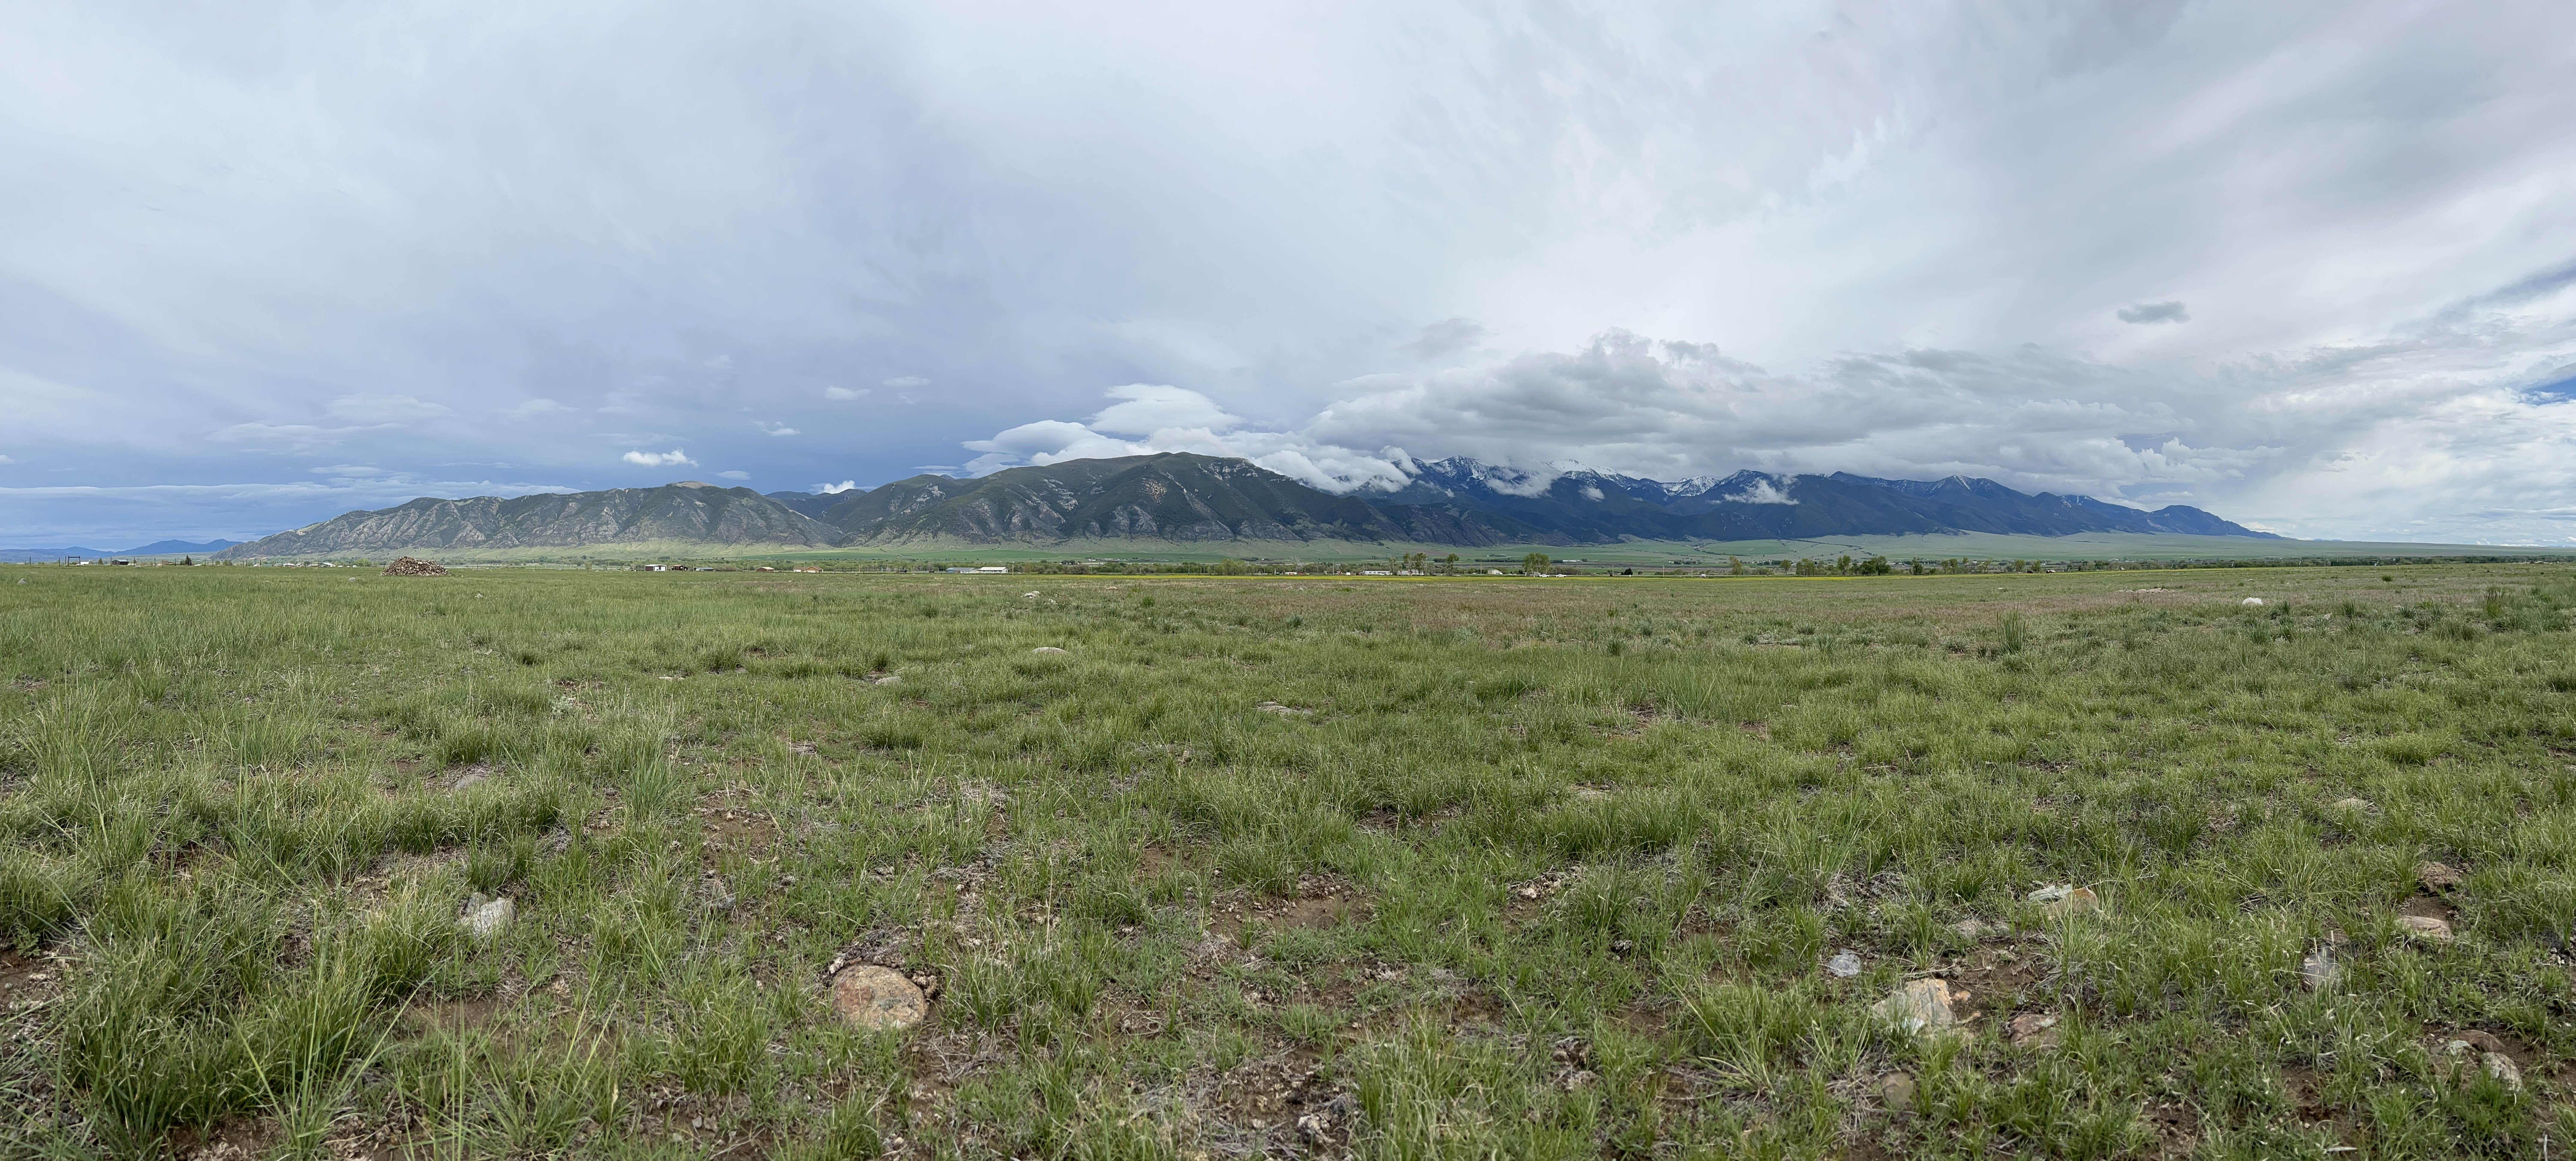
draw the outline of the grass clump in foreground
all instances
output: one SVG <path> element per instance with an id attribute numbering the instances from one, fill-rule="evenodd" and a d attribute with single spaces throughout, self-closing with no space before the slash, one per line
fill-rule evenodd
<path id="1" fill-rule="evenodd" d="M 1395 581 L 489 573 L 414 580 L 278 570 L 17 570 L 0 595 L 1 1144 L 11 1156 L 145 1155 L 226 1142 L 251 1155 L 944 1157 L 2277 1156 L 2532 1156 L 2571 1145 L 2568 936 L 2576 915 L 2575 586 L 2553 565 L 1732 581 Z M 826 1004 L 835 963 L 880 963 L 932 984 L 929 1019 L 899 1033 L 852 1030 Z M 1872 1006 L 1916 978 L 1946 981 L 1957 1029 L 1908 1034 Z M 457 924 L 473 895 L 512 901 L 516 919 L 489 937 Z M 2044 884 L 2087 888 L 2094 908 L 2032 903 Z"/>

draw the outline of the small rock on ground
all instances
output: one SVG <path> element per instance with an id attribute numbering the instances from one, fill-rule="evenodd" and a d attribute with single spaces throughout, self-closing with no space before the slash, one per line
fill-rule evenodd
<path id="1" fill-rule="evenodd" d="M 1061 648 L 1049 646 L 1041 646 L 1031 650 L 1032 654 L 1047 655 L 1051 654 L 1056 655 L 1068 654 L 1067 650 Z"/>
<path id="2" fill-rule="evenodd" d="M 1839 952 L 1830 959 L 1826 965 L 1827 973 L 1839 978 L 1848 978 L 1856 976 L 1862 972 L 1862 964 L 1860 958 L 1853 951 L 1846 949 Z"/>
<path id="3" fill-rule="evenodd" d="M 2358 797 L 2345 797 L 2330 804 L 2330 809 L 2338 813 L 2350 814 L 2359 813 L 2367 813 L 2375 809 L 2369 800 Z"/>
<path id="4" fill-rule="evenodd" d="M 1951 925 L 1951 930 L 1963 938 L 1971 940 L 1980 940 L 1988 936 L 2000 936 L 2010 933 L 2009 925 L 1985 921 L 1975 918 L 1970 918 Z"/>
<path id="5" fill-rule="evenodd" d="M 2239 603 L 2246 607 L 2260 607 L 2265 604 L 2264 599 L 2257 597 L 2246 597 Z"/>
<path id="6" fill-rule="evenodd" d="M 1956 1024 L 1950 986 L 1946 981 L 1934 977 L 1909 982 L 1874 1005 L 1873 1012 L 1896 1025 L 1900 1031 L 1911 1033 L 1948 1030 Z"/>
<path id="7" fill-rule="evenodd" d="M 478 894 L 470 898 L 466 909 L 457 922 L 458 928 L 471 937 L 487 941 L 495 939 L 504 933 L 515 917 L 515 906 L 512 900 L 504 898 L 486 900 Z"/>
<path id="8" fill-rule="evenodd" d="M 2396 917 L 2396 924 L 2402 933 L 2414 938 L 2444 943 L 2455 938 L 2450 923 L 2437 917 L 2406 915 Z"/>
<path id="9" fill-rule="evenodd" d="M 2053 917 L 2061 917 L 2092 913 L 2100 909 L 2100 901 L 2095 893 L 2086 888 L 2061 884 L 2045 886 L 2031 892 L 2027 898 L 2029 902 L 2040 905 L 2043 912 Z"/>
<path id="10" fill-rule="evenodd" d="M 2428 861 L 2416 865 L 2415 872 L 2417 881 L 2427 892 L 2444 893 L 2460 887 L 2464 880 L 2461 872 L 2440 862 Z"/>
<path id="11" fill-rule="evenodd" d="M 2056 1017 L 2042 1014 L 2026 1013 L 2013 1017 L 2008 1026 L 2011 1041 L 2015 1046 L 2034 1047 L 2055 1047 L 2062 1033 Z"/>
<path id="12" fill-rule="evenodd" d="M 2509 1089 L 2519 1091 L 2522 1083 L 2519 1067 L 2505 1051 L 2505 1045 L 2491 1034 L 2477 1029 L 2453 1034 L 2444 1042 L 2443 1051 L 2447 1056 L 2462 1057 L 2476 1051 L 2481 1068 L 2490 1076 L 2501 1082 Z"/>
<path id="13" fill-rule="evenodd" d="M 1876 1086 L 1880 1099 L 1884 1105 L 1893 1108 L 1911 1105 L 1915 1090 L 1915 1082 L 1909 1074 L 1895 1071 L 1880 1078 Z"/>
<path id="14" fill-rule="evenodd" d="M 2341 978 L 2342 970 L 2329 948 L 2319 947 L 2310 952 L 2303 960 L 2300 967 L 2300 974 L 2303 985 L 2310 991 L 2323 991 L 2335 985 Z"/>
<path id="15" fill-rule="evenodd" d="M 867 1029 L 904 1029 L 919 1023 L 927 1016 L 927 1000 L 920 986 L 891 968 L 870 964 L 848 966 L 834 977 L 831 987 L 832 1005 L 843 1019 L 854 1026 Z"/>
<path id="16" fill-rule="evenodd" d="M 1304 716 L 1312 714 L 1313 710 L 1289 706 L 1275 701 L 1264 701 L 1256 705 L 1255 710 L 1287 716 Z"/>

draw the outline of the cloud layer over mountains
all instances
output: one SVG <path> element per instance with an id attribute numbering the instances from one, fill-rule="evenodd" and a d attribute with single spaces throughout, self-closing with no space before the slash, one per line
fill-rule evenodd
<path id="1" fill-rule="evenodd" d="M 1801 374 L 1776 374 L 1702 344 L 1652 340 L 1614 330 L 1571 352 L 1528 352 L 1432 373 L 1364 376 L 1299 426 L 1249 425 L 1201 393 L 1159 384 L 1112 388 L 1113 404 L 1082 421 L 1032 421 L 970 443 L 973 470 L 1161 450 L 1239 456 L 1327 489 L 1401 486 L 1409 459 L 1459 455 L 1527 468 L 1584 466 L 1670 481 L 1746 468 L 1784 473 L 1845 471 L 1900 478 L 1987 476 L 2027 490 L 2094 495 L 2148 505 L 2221 499 L 2258 523 L 2310 536 L 2446 535 L 2518 542 L 2568 540 L 2576 482 L 2576 410 L 2547 385 L 2576 353 L 2576 270 L 2490 302 L 2463 304 L 2399 337 L 2204 367 L 2126 368 L 2028 346 L 1996 355 L 1934 350 L 1835 358 Z"/>
<path id="2" fill-rule="evenodd" d="M 192 8 L 107 0 L 13 9 L 0 26 L 0 538 L 31 544 L 257 534 L 416 494 L 505 494 L 745 476 L 762 489 L 888 480 L 971 456 L 985 466 L 1114 447 L 1237 451 L 1315 481 L 1381 478 L 1402 454 L 1677 475 L 1755 469 L 1987 475 L 2019 486 L 2198 505 L 2294 534 L 2564 542 L 2576 534 L 2568 396 L 2575 395 L 2576 9 L 2554 4 L 1819 1 L 1802 3 L 1153 5 L 441 3 Z"/>

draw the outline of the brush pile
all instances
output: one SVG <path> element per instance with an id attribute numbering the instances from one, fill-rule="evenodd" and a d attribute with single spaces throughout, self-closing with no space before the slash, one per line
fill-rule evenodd
<path id="1" fill-rule="evenodd" d="M 436 563 L 405 556 L 397 559 L 384 569 L 382 576 L 442 576 L 449 575 L 448 570 Z"/>

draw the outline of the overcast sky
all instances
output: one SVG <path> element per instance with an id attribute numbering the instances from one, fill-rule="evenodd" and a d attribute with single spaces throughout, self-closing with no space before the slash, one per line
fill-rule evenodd
<path id="1" fill-rule="evenodd" d="M 0 12 L 0 547 L 259 534 L 401 499 L 711 480 L 780 491 L 1157 448 L 1236 453 L 1337 489 L 1393 476 L 1409 457 L 1596 467 L 1670 479 L 1747 468 L 1927 477 L 1957 473 L 2153 506 L 2182 501 L 2289 535 L 2508 543 L 2576 543 L 2576 7 L 2565 4 L 1780 3 L 1651 5 L 747 3 L 124 4 L 97 0 Z"/>

